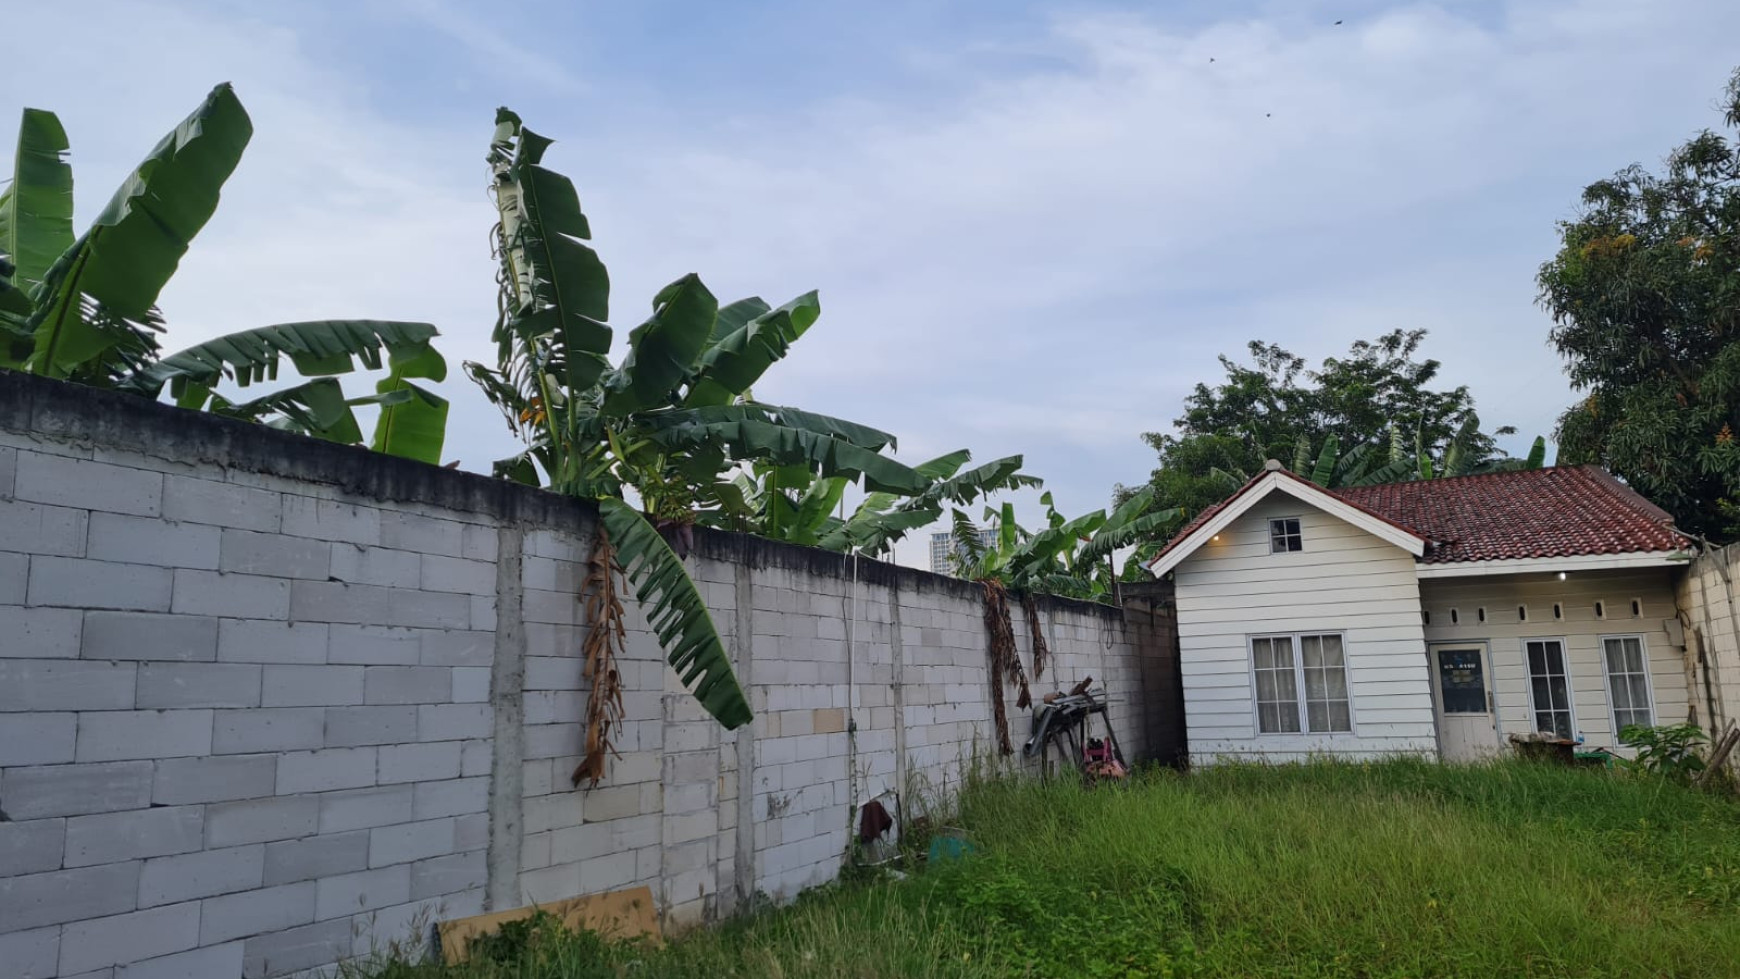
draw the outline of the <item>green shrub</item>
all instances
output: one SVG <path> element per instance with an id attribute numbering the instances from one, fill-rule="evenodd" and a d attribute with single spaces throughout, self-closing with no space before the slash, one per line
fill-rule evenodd
<path id="1" fill-rule="evenodd" d="M 1620 731 L 1620 743 L 1636 749 L 1636 758 L 1625 762 L 1628 768 L 1686 783 L 1705 768 L 1705 762 L 1698 752 L 1709 741 L 1702 729 L 1692 723 L 1652 727 L 1628 724 Z"/>

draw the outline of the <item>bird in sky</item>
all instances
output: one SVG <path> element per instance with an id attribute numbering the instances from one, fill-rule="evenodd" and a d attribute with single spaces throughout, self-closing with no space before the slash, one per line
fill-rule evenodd
<path id="1" fill-rule="evenodd" d="M 1344 23 L 1342 20 L 1335 21 L 1333 26 L 1340 26 Z"/>

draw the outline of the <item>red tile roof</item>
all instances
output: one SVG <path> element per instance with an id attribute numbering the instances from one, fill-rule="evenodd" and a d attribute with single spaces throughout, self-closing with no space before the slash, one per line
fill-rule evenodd
<path id="1" fill-rule="evenodd" d="M 1596 466 L 1574 466 L 1500 472 L 1462 477 L 1331 490 L 1335 496 L 1410 528 L 1431 542 L 1421 563 L 1435 563 L 1671 551 L 1684 549 L 1690 540 L 1672 529 L 1672 517 Z"/>
<path id="2" fill-rule="evenodd" d="M 1683 550 L 1691 540 L 1673 529 L 1671 516 L 1596 466 L 1578 466 L 1499 472 L 1480 475 L 1329 490 L 1336 498 L 1429 541 L 1421 563 L 1438 563 Z M 1266 475 L 1264 471 L 1226 499 L 1203 510 L 1173 537 L 1154 562 L 1247 492 Z M 1307 482 L 1283 469 L 1280 475 Z"/>

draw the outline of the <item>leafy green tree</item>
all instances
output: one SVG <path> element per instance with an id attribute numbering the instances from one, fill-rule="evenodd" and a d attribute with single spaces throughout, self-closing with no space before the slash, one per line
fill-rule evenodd
<path id="1" fill-rule="evenodd" d="M 1222 499 L 1271 458 L 1292 461 L 1301 473 L 1314 474 L 1322 449 L 1333 442 L 1329 465 L 1343 464 L 1342 475 L 1349 482 L 1382 471 L 1396 478 L 1406 478 L 1403 466 L 1386 469 L 1407 453 L 1395 445 L 1397 438 L 1412 448 L 1411 459 L 1443 460 L 1454 450 L 1460 466 L 1479 467 L 1503 458 L 1494 438 L 1513 429 L 1481 430 L 1467 387 L 1434 388 L 1441 363 L 1417 357 L 1427 331 L 1393 331 L 1372 340 L 1355 341 L 1346 356 L 1326 358 L 1318 368 L 1308 368 L 1306 360 L 1274 344 L 1257 341 L 1249 343 L 1250 364 L 1221 356 L 1226 379 L 1217 385 L 1198 384 L 1187 398 L 1175 432 L 1150 432 L 1141 436 L 1160 457 L 1149 481 L 1158 497 L 1193 513 Z M 1125 499 L 1132 490 L 1120 487 L 1116 499 Z"/>
<path id="2" fill-rule="evenodd" d="M 1740 540 L 1740 450 L 1734 436 L 1740 425 L 1740 222 L 1740 140 L 1706 130 L 1672 152 L 1659 175 L 1634 165 L 1583 190 L 1581 215 L 1560 225 L 1561 249 L 1539 270 L 1540 302 L 1553 316 L 1550 342 L 1565 359 L 1572 386 L 1587 394 L 1560 416 L 1558 434 L 1563 461 L 1600 463 L 1673 514 L 1681 528 L 1722 541 Z M 1740 129 L 1740 71 L 1735 72 L 1724 95 L 1724 122 L 1730 130 Z"/>
<path id="3" fill-rule="evenodd" d="M 437 332 L 429 324 L 360 320 L 335 320 L 275 325 L 225 336 L 168 356 L 160 354 L 158 298 L 194 238 L 215 212 L 221 188 L 237 165 L 252 134 L 251 120 L 228 84 L 216 87 L 198 108 L 160 142 L 121 186 L 87 231 L 73 236 L 73 179 L 65 130 L 53 112 L 27 108 L 22 113 L 12 181 L 0 195 L 0 254 L 6 257 L 0 280 L 0 367 L 158 397 L 167 385 L 177 404 L 350 443 L 364 441 L 352 407 L 371 403 L 381 408 L 372 443 L 377 450 L 438 463 L 448 404 L 411 379 L 443 379 L 446 363 L 429 344 Z M 286 356 L 309 381 L 246 401 L 234 400 L 213 390 L 226 378 L 241 386 L 276 377 L 279 363 Z M 349 399 L 334 378 L 359 363 L 379 369 L 384 346 L 391 368 L 373 396 Z"/>

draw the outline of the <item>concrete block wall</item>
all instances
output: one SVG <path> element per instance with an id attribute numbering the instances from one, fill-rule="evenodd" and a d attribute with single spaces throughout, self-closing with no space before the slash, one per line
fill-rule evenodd
<path id="1" fill-rule="evenodd" d="M 1720 731 L 1731 721 L 1740 720 L 1740 598 L 1740 547 L 1731 545 L 1710 550 L 1696 558 L 1678 579 L 1676 591 L 1677 612 L 1684 634 L 1684 663 L 1688 700 L 1693 718 L 1708 731 Z M 1740 758 L 1730 760 L 1740 771 Z"/>
<path id="2" fill-rule="evenodd" d="M 726 733 L 685 692 L 630 595 L 618 751 L 598 788 L 574 790 L 585 706 L 578 591 L 595 526 L 590 508 L 534 490 L 53 382 L 0 373 L 0 974 L 20 979 L 177 975 L 292 976 L 421 932 L 434 920 L 646 884 L 672 927 L 712 920 L 763 894 L 784 898 L 836 876 L 863 801 L 951 792 L 967 759 L 992 747 L 985 638 L 978 587 L 904 568 L 726 534 L 701 533 L 689 562 L 757 713 L 750 726 Z M 1046 600 L 1042 613 L 1055 659 L 1035 696 L 1091 674 L 1109 689 L 1119 733 L 1132 756 L 1174 751 L 1154 717 L 1172 646 L 1168 616 Z M 1017 608 L 1015 630 L 1030 673 L 1031 641 Z M 1013 740 L 1029 729 L 1008 692 Z"/>

